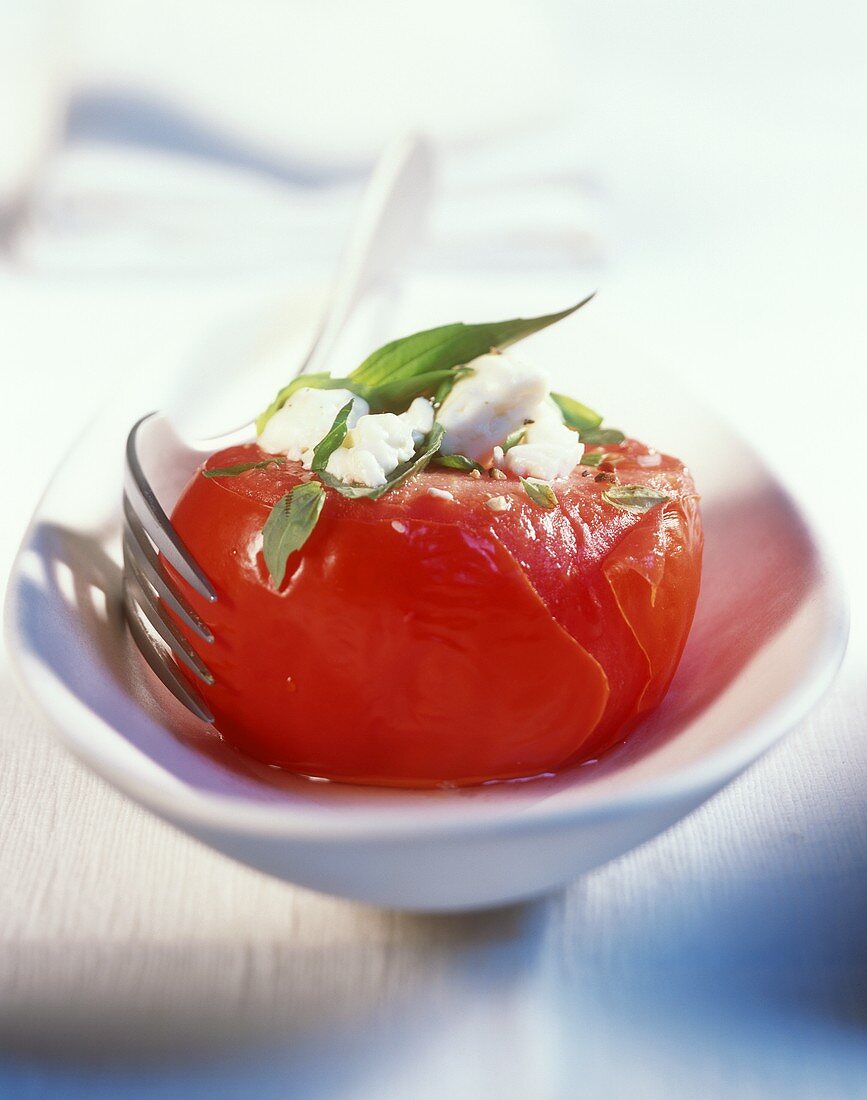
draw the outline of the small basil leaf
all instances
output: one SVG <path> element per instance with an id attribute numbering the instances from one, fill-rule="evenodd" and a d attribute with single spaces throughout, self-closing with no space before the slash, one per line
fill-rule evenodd
<path id="1" fill-rule="evenodd" d="M 275 457 L 256 462 L 245 462 L 236 464 L 228 467 L 214 468 L 201 471 L 203 476 L 208 478 L 221 477 L 229 477 L 236 476 L 249 470 L 265 468 L 272 464 L 279 465 L 285 463 L 286 459 L 279 457 Z"/>
<path id="2" fill-rule="evenodd" d="M 597 445 L 616 445 L 622 443 L 625 439 L 624 433 L 616 429 L 608 428 L 596 428 L 594 429 L 583 429 L 579 430 L 579 437 L 581 441 L 586 444 Z"/>
<path id="3" fill-rule="evenodd" d="M 558 313 L 530 319 L 518 319 L 481 324 L 451 324 L 413 334 L 391 342 L 373 352 L 350 376 L 351 381 L 374 389 L 387 383 L 465 364 L 494 348 L 503 348 L 564 318 L 582 307 L 594 296 L 590 296 L 572 307 Z"/>
<path id="4" fill-rule="evenodd" d="M 597 467 L 601 464 L 610 465 L 615 465 L 623 461 L 626 456 L 620 453 L 602 452 L 585 452 L 580 459 L 580 464 L 586 466 Z"/>
<path id="5" fill-rule="evenodd" d="M 570 427 L 579 431 L 595 429 L 601 425 L 603 417 L 587 406 L 569 396 L 552 392 L 550 396 L 560 409 L 565 423 Z"/>
<path id="6" fill-rule="evenodd" d="M 275 585 L 279 587 L 283 581 L 289 556 L 303 546 L 315 527 L 324 504 L 325 494 L 322 485 L 314 480 L 295 487 L 275 504 L 263 528 L 263 556 L 270 575 Z"/>
<path id="7" fill-rule="evenodd" d="M 324 470 L 318 472 L 318 476 L 326 487 L 332 489 L 348 499 L 377 499 L 377 494 L 381 495 L 381 491 L 387 491 L 388 483 L 384 486 L 373 488 L 345 483 L 333 475 Z"/>
<path id="8" fill-rule="evenodd" d="M 605 501 L 622 510 L 634 513 L 645 513 L 671 500 L 670 494 L 646 486 L 636 485 L 616 485 L 602 492 L 602 497 Z"/>
<path id="9" fill-rule="evenodd" d="M 311 468 L 315 473 L 324 470 L 331 455 L 344 441 L 348 431 L 347 422 L 353 406 L 354 401 L 350 400 L 339 410 L 331 427 L 326 435 L 314 449 Z"/>
<path id="10" fill-rule="evenodd" d="M 445 432 L 443 426 L 435 422 L 432 429 L 422 447 L 412 458 L 398 466 L 391 474 L 385 484 L 376 488 L 346 484 L 325 471 L 320 471 L 318 475 L 326 485 L 348 498 L 376 500 L 421 472 L 428 464 L 439 449 Z"/>
<path id="11" fill-rule="evenodd" d="M 366 398 L 367 394 L 363 386 L 353 383 L 347 378 L 333 378 L 326 372 L 305 375 L 299 375 L 277 393 L 276 397 L 264 412 L 260 414 L 256 421 L 256 432 L 259 436 L 273 415 L 281 409 L 286 402 L 297 390 L 305 388 L 322 389 L 347 389 L 359 396 Z"/>
<path id="12" fill-rule="evenodd" d="M 543 509 L 550 510 L 557 506 L 558 500 L 553 488 L 546 482 L 535 479 L 528 479 L 520 477 L 521 484 L 532 502 Z"/>
<path id="13" fill-rule="evenodd" d="M 432 460 L 433 464 L 438 466 L 455 469 L 465 472 L 469 472 L 473 470 L 483 472 L 483 467 L 478 463 L 461 454 L 448 454 L 450 455 L 436 454 Z"/>
<path id="14" fill-rule="evenodd" d="M 521 443 L 526 432 L 526 427 L 522 426 L 509 434 L 503 442 L 502 447 L 503 452 L 506 453 L 513 447 Z"/>

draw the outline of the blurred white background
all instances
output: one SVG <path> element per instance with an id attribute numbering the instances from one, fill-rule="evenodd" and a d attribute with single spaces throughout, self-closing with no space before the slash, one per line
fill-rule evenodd
<path id="1" fill-rule="evenodd" d="M 863 625 L 867 539 L 859 478 L 863 463 L 867 278 L 867 13 L 856 0 L 587 2 L 564 0 L 317 0 L 0 0 L 0 364 L 7 424 L 0 575 L 5 575 L 41 485 L 94 410 L 145 371 L 172 375 L 218 322 L 267 302 L 300 301 L 327 282 L 366 172 L 383 142 L 406 126 L 431 133 L 442 157 L 441 195 L 427 244 L 408 273 L 403 302 L 385 327 L 557 308 L 598 285 L 598 309 L 640 349 L 701 390 L 763 451 L 826 532 L 844 566 L 855 611 L 851 652 L 834 692 L 781 748 L 682 826 L 549 901 L 498 916 L 428 920 L 375 913 L 275 884 L 198 848 L 113 795 L 64 756 L 0 671 L 0 1049 L 0 1094 L 30 1096 L 603 1096 L 867 1096 L 867 878 L 867 645 Z"/>

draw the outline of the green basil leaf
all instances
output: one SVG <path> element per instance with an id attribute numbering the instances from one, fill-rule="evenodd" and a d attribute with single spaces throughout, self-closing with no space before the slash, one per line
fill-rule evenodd
<path id="1" fill-rule="evenodd" d="M 482 472 L 484 468 L 478 463 L 461 454 L 448 454 L 450 455 L 436 454 L 432 460 L 433 464 L 438 466 L 455 469 L 465 472 L 469 472 L 475 470 Z"/>
<path id="2" fill-rule="evenodd" d="M 635 485 L 616 485 L 602 492 L 602 497 L 605 501 L 622 510 L 634 513 L 645 513 L 671 500 L 671 495 L 647 486 Z"/>
<path id="3" fill-rule="evenodd" d="M 526 432 L 526 427 L 522 426 L 509 434 L 503 442 L 502 447 L 503 452 L 506 453 L 513 447 L 519 444 L 522 440 Z"/>
<path id="4" fill-rule="evenodd" d="M 482 324 L 451 324 L 413 334 L 391 342 L 373 352 L 350 376 L 351 381 L 374 389 L 387 383 L 465 364 L 493 348 L 502 349 L 564 318 L 582 307 L 594 296 L 590 296 L 576 305 L 558 313 L 530 319 L 518 319 Z"/>
<path id="5" fill-rule="evenodd" d="M 439 387 L 450 382 L 449 390 L 454 383 L 454 369 L 442 369 L 401 379 L 369 389 L 368 393 L 372 411 L 387 411 L 404 410 L 415 398 L 439 393 Z"/>
<path id="6" fill-rule="evenodd" d="M 350 400 L 339 410 L 331 427 L 326 435 L 314 449 L 311 468 L 315 473 L 324 470 L 331 455 L 344 441 L 348 431 L 347 421 L 353 406 L 354 401 Z"/>
<path id="7" fill-rule="evenodd" d="M 256 462 L 245 462 L 236 464 L 228 467 L 214 468 L 201 471 L 203 476 L 208 478 L 236 476 L 249 470 L 265 468 L 273 464 L 279 465 L 286 462 L 286 458 L 274 457 Z"/>
<path id="8" fill-rule="evenodd" d="M 579 437 L 581 441 L 586 444 L 597 445 L 616 445 L 624 442 L 625 436 L 623 432 L 619 430 L 610 428 L 597 428 L 595 429 L 583 429 L 579 430 Z"/>
<path id="9" fill-rule="evenodd" d="M 297 486 L 278 501 L 272 509 L 263 529 L 263 554 L 270 576 L 278 588 L 283 581 L 289 556 L 303 546 L 315 527 L 324 504 L 325 494 L 322 485 L 314 480 Z"/>
<path id="10" fill-rule="evenodd" d="M 382 496 L 418 474 L 425 468 L 439 449 L 446 431 L 440 424 L 435 422 L 432 429 L 420 450 L 410 459 L 400 465 L 393 471 L 385 485 L 373 488 L 346 484 L 325 471 L 319 471 L 318 475 L 326 485 L 348 498 L 377 500 Z"/>
<path id="11" fill-rule="evenodd" d="M 597 467 L 601 464 L 606 464 L 615 465 L 624 460 L 625 456 L 620 453 L 603 452 L 596 452 L 584 453 L 580 461 L 581 465 L 593 467 Z"/>
<path id="12" fill-rule="evenodd" d="M 566 395 L 552 392 L 550 396 L 560 409 L 565 423 L 570 427 L 577 430 L 591 430 L 599 427 L 602 423 L 603 417 L 582 403 Z"/>
<path id="13" fill-rule="evenodd" d="M 520 477 L 521 484 L 532 502 L 543 509 L 550 510 L 557 506 L 558 500 L 553 488 L 546 482 L 536 479 L 528 479 Z"/>
<path id="14" fill-rule="evenodd" d="M 259 415 L 256 421 L 256 434 L 260 435 L 270 418 L 283 407 L 288 399 L 298 390 L 303 388 L 324 389 L 336 389 L 345 388 L 359 396 L 366 398 L 364 387 L 352 382 L 347 378 L 333 378 L 326 372 L 302 375 L 296 377 L 278 392 L 275 398 L 265 411 Z"/>

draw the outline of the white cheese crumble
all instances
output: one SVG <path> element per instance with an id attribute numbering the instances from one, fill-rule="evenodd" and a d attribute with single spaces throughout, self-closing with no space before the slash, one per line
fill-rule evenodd
<path id="1" fill-rule="evenodd" d="M 457 381 L 439 409 L 437 419 L 445 429 L 442 452 L 446 454 L 462 454 L 475 461 L 484 461 L 490 456 L 494 446 L 502 443 L 508 434 L 523 423 L 544 400 L 549 390 L 548 380 L 541 371 L 510 354 L 485 354 L 466 364 L 474 372 Z"/>
<path id="2" fill-rule="evenodd" d="M 398 465 L 412 457 L 415 448 L 433 428 L 434 412 L 431 402 L 424 398 L 416 398 L 404 413 L 370 415 L 368 403 L 345 389 L 326 390 L 304 387 L 292 394 L 283 407 L 269 420 L 258 439 L 259 446 L 269 453 L 286 455 L 289 459 L 300 460 L 305 468 L 310 469 L 314 450 L 331 428 L 338 412 L 349 401 L 354 402 L 347 423 L 349 430 L 343 445 L 331 455 L 326 470 L 343 482 L 374 488 L 385 484 L 388 477 Z"/>
<path id="3" fill-rule="evenodd" d="M 526 477 L 533 477 L 548 481 L 568 476 L 581 459 L 584 449 L 577 433 L 566 426 L 563 422 L 561 413 L 555 402 L 549 398 L 537 405 L 528 418 L 534 421 L 527 426 L 521 442 L 509 449 L 505 456 L 504 465 L 514 473 Z"/>
<path id="4" fill-rule="evenodd" d="M 341 447 L 333 452 L 326 467 L 327 471 L 345 483 L 375 488 L 385 485 L 389 476 L 399 465 L 412 457 L 416 447 L 432 429 L 434 421 L 434 411 L 430 400 L 420 397 L 414 400 L 406 411 L 398 415 L 388 413 L 362 416 L 348 433 Z"/>
<path id="5" fill-rule="evenodd" d="M 507 511 L 510 507 L 510 500 L 506 497 L 501 495 L 488 498 L 488 499 L 485 503 L 487 507 L 493 511 L 498 512 Z"/>
<path id="6" fill-rule="evenodd" d="M 454 496 L 450 491 L 431 486 L 427 489 L 428 494 L 434 497 L 445 500 L 455 500 Z"/>
<path id="7" fill-rule="evenodd" d="M 416 450 L 412 426 L 400 416 L 390 413 L 363 415 L 348 433 L 343 444 L 332 453 L 325 469 L 344 483 L 376 488 L 386 484 L 389 475 L 402 463 L 410 459 Z"/>
<path id="8" fill-rule="evenodd" d="M 303 387 L 290 396 L 285 405 L 269 419 L 258 439 L 259 446 L 265 451 L 272 454 L 285 454 L 289 459 L 300 460 L 306 469 L 310 469 L 314 449 L 329 431 L 338 412 L 352 399 L 353 403 L 348 420 L 349 428 L 354 427 L 369 410 L 367 402 L 345 389 L 334 389 L 328 390 Z"/>
<path id="9" fill-rule="evenodd" d="M 400 414 L 400 418 L 409 425 L 412 430 L 415 442 L 417 446 L 431 430 L 434 422 L 434 411 L 432 403 L 424 397 L 419 397 L 413 400 L 406 412 Z"/>

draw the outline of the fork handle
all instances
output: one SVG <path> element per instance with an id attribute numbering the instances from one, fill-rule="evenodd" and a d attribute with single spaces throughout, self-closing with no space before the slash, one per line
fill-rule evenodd
<path id="1" fill-rule="evenodd" d="M 324 367 L 339 336 L 360 300 L 371 290 L 386 283 L 398 271 L 417 244 L 426 223 L 434 188 L 434 156 L 429 142 L 418 135 L 407 134 L 391 142 L 381 154 L 366 188 L 346 246 L 341 258 L 329 302 L 307 355 L 298 370 L 298 374 L 312 373 Z"/>

